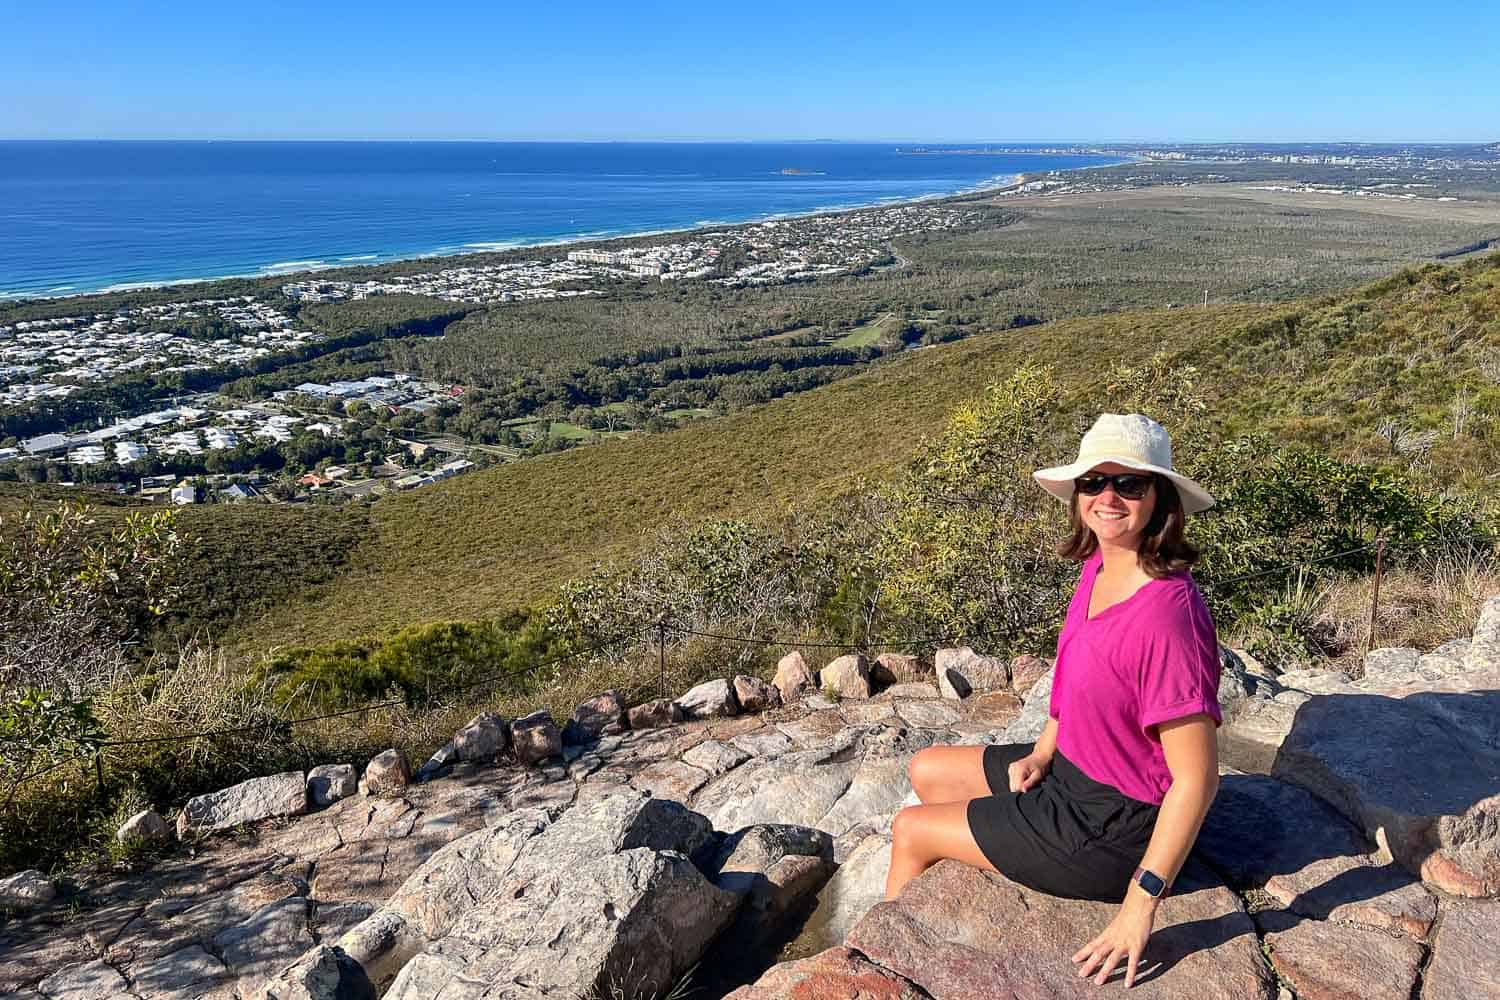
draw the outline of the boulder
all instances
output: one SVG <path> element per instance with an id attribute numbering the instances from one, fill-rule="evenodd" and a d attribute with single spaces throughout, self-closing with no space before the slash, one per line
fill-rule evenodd
<path id="1" fill-rule="evenodd" d="M 1415 877 L 1396 866 L 1382 863 L 1362 833 L 1333 809 L 1302 788 L 1262 775 L 1227 775 L 1221 779 L 1218 794 L 1195 843 L 1194 854 L 1235 887 L 1260 887 L 1294 913 L 1319 920 L 1330 919 L 1424 939 L 1436 916 L 1436 901 Z"/>
<path id="2" fill-rule="evenodd" d="M 686 804 L 695 792 L 707 782 L 710 776 L 708 772 L 683 761 L 669 759 L 657 761 L 648 765 L 632 777 L 631 784 L 636 788 L 649 793 L 658 799 L 669 799 Z"/>
<path id="3" fill-rule="evenodd" d="M 785 705 L 796 701 L 808 690 L 816 687 L 813 676 L 800 652 L 793 651 L 780 659 L 772 682 L 779 692 Z"/>
<path id="4" fill-rule="evenodd" d="M 1116 916 L 1118 904 L 1057 899 L 954 861 L 942 861 L 910 882 L 896 901 L 877 903 L 849 933 L 846 944 L 876 964 L 911 981 L 936 1000 L 977 1000 L 998 996 L 1095 999 L 1100 994 L 1091 979 L 1080 979 L 1070 957 Z M 1253 924 L 1232 892 L 1210 880 L 1191 875 L 1178 883 L 1204 886 L 1171 895 L 1160 906 L 1145 957 L 1146 974 L 1138 979 L 1135 992 L 1144 997 L 1201 1000 L 1270 1000 L 1277 995 L 1275 983 L 1263 960 Z"/>
<path id="5" fill-rule="evenodd" d="M 920 728 L 935 729 L 945 729 L 959 720 L 961 713 L 951 701 L 934 699 L 915 701 L 897 701 L 894 706 L 897 715 L 909 725 Z"/>
<path id="6" fill-rule="evenodd" d="M 758 713 L 768 709 L 780 707 L 782 700 L 778 689 L 757 678 L 741 674 L 733 678 L 734 695 L 741 709 L 747 713 Z"/>
<path id="7" fill-rule="evenodd" d="M 753 755 L 737 746 L 714 740 L 708 740 L 693 747 L 683 754 L 682 761 L 706 772 L 711 777 L 715 777 L 732 769 L 750 758 Z M 755 738 L 752 736 L 739 739 Z"/>
<path id="8" fill-rule="evenodd" d="M 193 833 L 207 833 L 273 817 L 302 815 L 308 808 L 306 780 L 302 771 L 296 771 L 251 779 L 228 788 L 194 797 L 187 802 L 177 819 L 177 832 L 180 839 L 186 839 Z"/>
<path id="9" fill-rule="evenodd" d="M 826 833 L 818 829 L 788 824 L 757 824 L 743 829 L 725 838 L 711 867 L 716 885 L 743 896 L 754 889 L 758 877 L 763 875 L 784 858 L 793 856 L 832 859 L 833 839 Z"/>
<path id="10" fill-rule="evenodd" d="M 629 729 L 640 730 L 664 727 L 683 721 L 684 717 L 681 707 L 676 703 L 667 699 L 657 699 L 633 707 L 628 710 Z"/>
<path id="11" fill-rule="evenodd" d="M 338 948 L 321 945 L 310 950 L 295 963 L 264 983 L 259 991 L 252 995 L 251 1000 L 376 1000 L 377 992 L 362 967 Z"/>
<path id="12" fill-rule="evenodd" d="M 730 740 L 730 745 L 752 757 L 766 757 L 780 755 L 793 747 L 793 740 L 777 728 L 767 727 L 754 732 L 736 736 Z"/>
<path id="13" fill-rule="evenodd" d="M 1465 672 L 1486 672 L 1500 669 L 1500 594 L 1488 598 L 1481 607 L 1472 637 L 1463 654 L 1463 664 Z"/>
<path id="14" fill-rule="evenodd" d="M 101 959 L 89 962 L 68 966 L 50 975 L 37 984 L 37 992 L 52 1000 L 103 1000 L 114 997 L 128 997 L 129 986 L 123 976 L 114 968 Z"/>
<path id="15" fill-rule="evenodd" d="M 309 771 L 307 777 L 307 794 L 312 805 L 319 808 L 325 808 L 342 799 L 356 793 L 358 789 L 358 775 L 356 770 L 351 764 L 338 764 L 334 765 L 319 765 Z"/>
<path id="16" fill-rule="evenodd" d="M 788 935 L 787 931 L 835 869 L 832 859 L 832 838 L 821 831 L 804 827 L 772 824 L 752 826 L 727 838 L 711 868 L 716 885 L 744 899 L 734 924 L 704 963 L 722 972 L 732 970 L 741 982 L 765 965 Z"/>
<path id="17" fill-rule="evenodd" d="M 1032 743 L 1040 736 L 1049 717 L 1051 692 L 1054 670 L 1049 670 L 1034 682 L 1024 695 L 1021 712 L 998 734 L 996 742 L 1004 744 Z"/>
<path id="18" fill-rule="evenodd" d="M 1274 700 L 1252 699 L 1240 705 L 1227 717 L 1217 733 L 1220 763 L 1240 771 L 1265 774 L 1272 770 L 1279 750 L 1291 730 L 1301 703 L 1309 699 L 1310 695 L 1290 691 L 1279 694 Z M 1301 700 L 1293 702 L 1282 700 L 1295 693 Z"/>
<path id="19" fill-rule="evenodd" d="M 492 761 L 509 748 L 510 738 L 509 727 L 505 719 L 493 712 L 482 712 L 472 719 L 454 735 L 452 743 L 456 760 L 466 762 L 485 762 Z"/>
<path id="20" fill-rule="evenodd" d="M 1022 654 L 1011 659 L 1008 665 L 1011 690 L 1019 694 L 1025 694 L 1042 677 L 1052 669 L 1052 664 L 1047 659 L 1029 654 Z"/>
<path id="21" fill-rule="evenodd" d="M 116 830 L 116 841 L 122 844 L 133 843 L 160 844 L 172 840 L 173 829 L 164 818 L 153 809 L 145 809 L 131 816 Z"/>
<path id="22" fill-rule="evenodd" d="M 871 835 L 866 837 L 849 855 L 819 893 L 815 909 L 804 926 L 799 943 L 806 949 L 833 947 L 829 942 L 842 943 L 847 935 L 872 907 L 883 900 L 891 853 L 891 841 L 888 835 Z"/>
<path id="23" fill-rule="evenodd" d="M 873 964 L 855 952 L 841 946 L 829 949 L 805 959 L 778 964 L 770 968 L 753 984 L 740 987 L 726 996 L 725 1000 L 786 1000 L 793 997 L 814 1000 L 845 998 L 852 1000 L 915 1000 L 926 996 L 907 981 Z"/>
<path id="24" fill-rule="evenodd" d="M 1412 682 L 1418 678 L 1418 668 L 1421 652 L 1411 647 L 1373 649 L 1364 657 L 1362 687 L 1381 687 Z"/>
<path id="25" fill-rule="evenodd" d="M 409 764 L 404 752 L 396 748 L 391 748 L 377 755 L 369 761 L 359 787 L 362 793 L 368 796 L 400 795 L 411 783 L 412 777 Z"/>
<path id="26" fill-rule="evenodd" d="M 1297 710 L 1295 722 L 1276 758 L 1273 774 L 1319 796 L 1359 826 L 1388 856 L 1436 887 L 1459 896 L 1500 895 L 1500 670 L 1450 679 L 1444 685 L 1397 696 L 1364 693 L 1315 696 Z"/>
<path id="27" fill-rule="evenodd" d="M 1010 687 L 1009 665 L 1002 658 L 982 655 L 969 647 L 939 649 L 935 655 L 935 670 L 940 690 L 944 697 L 957 700 L 967 698 L 972 694 L 1004 690 Z"/>
<path id="28" fill-rule="evenodd" d="M 931 676 L 931 670 L 927 668 L 917 656 L 890 652 L 877 655 L 871 667 L 871 677 L 877 687 L 884 688 L 895 685 L 919 680 Z"/>
<path id="29" fill-rule="evenodd" d="M 458 758 L 455 742 L 451 739 L 432 754 L 415 773 L 414 780 L 420 783 L 424 783 L 449 771 Z"/>
<path id="30" fill-rule="evenodd" d="M 819 675 L 822 691 L 833 697 L 848 699 L 868 699 L 873 693 L 869 663 L 863 655 L 855 653 L 839 657 L 824 666 Z"/>
<path id="31" fill-rule="evenodd" d="M 575 736 L 574 743 L 591 743 L 606 735 L 615 735 L 627 731 L 627 708 L 623 697 L 618 691 L 608 690 L 575 706 L 570 727 Z"/>
<path id="32" fill-rule="evenodd" d="M 1500 941 L 1500 901 L 1484 901 L 1454 906 L 1446 912 L 1434 938 L 1431 958 L 1424 972 L 1421 1000 L 1500 1000 L 1500 971 L 1495 960 L 1496 941 Z"/>
<path id="33" fill-rule="evenodd" d="M 1418 671 L 1424 675 L 1446 677 L 1466 672 L 1466 658 L 1472 643 L 1469 638 L 1459 638 L 1442 644 L 1430 652 L 1421 656 L 1418 662 Z"/>
<path id="34" fill-rule="evenodd" d="M 571 809 L 553 823 L 532 809 L 509 813 L 496 827 L 471 834 L 441 849 L 396 892 L 386 906 L 345 935 L 338 944 L 377 981 L 394 972 L 387 1000 L 413 1000 L 442 992 L 445 997 L 582 996 L 602 983 L 627 995 L 667 993 L 733 917 L 739 898 L 710 884 L 690 860 L 712 844 L 712 833 L 704 819 L 673 803 L 626 791 Z"/>
<path id="35" fill-rule="evenodd" d="M 308 902 L 305 897 L 294 896 L 268 904 L 245 921 L 222 931 L 213 938 L 213 951 L 220 956 L 233 976 L 258 984 L 293 962 L 315 943 L 308 926 Z"/>
<path id="36" fill-rule="evenodd" d="M 1346 926 L 1328 921 L 1291 921 L 1285 930 L 1272 930 L 1264 936 L 1271 962 L 1280 977 L 1294 988 L 1300 1000 L 1411 1000 L 1424 949 L 1414 941 L 1365 928 Z M 1277 926 L 1273 919 L 1268 926 Z"/>
<path id="37" fill-rule="evenodd" d="M 547 711 L 539 710 L 512 722 L 510 726 L 511 743 L 517 758 L 523 765 L 535 765 L 550 758 L 560 756 L 562 749 L 561 734 Z"/>
<path id="38" fill-rule="evenodd" d="M 894 685 L 884 690 L 879 696 L 889 701 L 939 699 L 941 695 L 935 683 L 925 682 L 909 682 Z"/>
<path id="39" fill-rule="evenodd" d="M 687 719 L 700 719 L 736 716 L 740 710 L 729 680 L 717 679 L 698 684 L 675 700 Z"/>

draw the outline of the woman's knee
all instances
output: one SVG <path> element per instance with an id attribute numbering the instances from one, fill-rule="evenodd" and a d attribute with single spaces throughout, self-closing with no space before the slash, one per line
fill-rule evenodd
<path id="1" fill-rule="evenodd" d="M 908 768 L 908 772 L 911 785 L 918 798 L 927 801 L 937 789 L 942 779 L 942 766 L 937 748 L 930 747 L 917 752 L 912 758 Z"/>
<path id="2" fill-rule="evenodd" d="M 900 809 L 893 818 L 891 830 L 893 843 L 893 849 L 902 849 L 910 845 L 919 835 L 921 824 L 920 806 L 910 806 Z"/>

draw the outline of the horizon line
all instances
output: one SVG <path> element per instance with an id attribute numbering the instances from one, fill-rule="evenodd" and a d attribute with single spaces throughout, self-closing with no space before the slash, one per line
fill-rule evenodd
<path id="1" fill-rule="evenodd" d="M 75 143 L 96 142 L 143 143 L 464 143 L 683 144 L 916 144 L 1026 146 L 1114 146 L 1317 145 L 1408 145 L 1483 146 L 1500 143 L 1500 139 L 1369 139 L 1341 138 L 1297 139 L 1244 139 L 1240 138 L 1184 139 L 972 139 L 896 137 L 794 138 L 738 137 L 459 137 L 328 136 L 324 137 L 166 136 L 0 136 L 0 143 Z"/>

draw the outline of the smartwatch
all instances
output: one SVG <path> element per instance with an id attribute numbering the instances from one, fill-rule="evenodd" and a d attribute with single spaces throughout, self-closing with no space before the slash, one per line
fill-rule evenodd
<path id="1" fill-rule="evenodd" d="M 1154 873 L 1142 867 L 1138 867 L 1132 877 L 1134 882 L 1140 886 L 1148 895 L 1160 899 L 1167 895 L 1170 885 Z"/>

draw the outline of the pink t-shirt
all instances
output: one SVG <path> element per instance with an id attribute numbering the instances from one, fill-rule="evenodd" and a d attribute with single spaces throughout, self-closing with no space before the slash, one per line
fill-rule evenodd
<path id="1" fill-rule="evenodd" d="M 1138 801 L 1160 804 L 1172 781 L 1154 725 L 1204 712 L 1221 724 L 1222 718 L 1217 700 L 1219 665 L 1215 626 L 1189 572 L 1151 580 L 1129 597 L 1088 619 L 1091 592 L 1103 560 L 1098 551 L 1085 562 L 1058 641 L 1057 658 L 1049 711 L 1058 720 L 1057 749 L 1087 775 Z"/>

